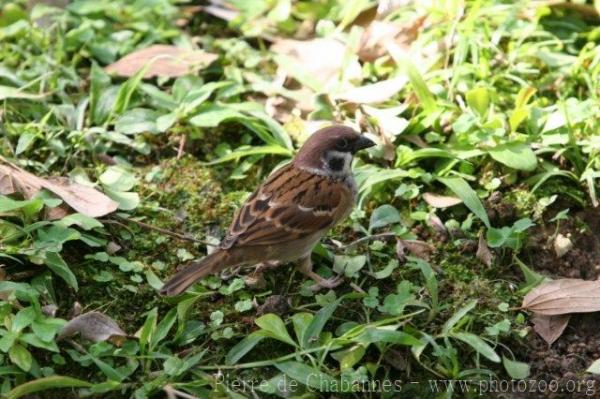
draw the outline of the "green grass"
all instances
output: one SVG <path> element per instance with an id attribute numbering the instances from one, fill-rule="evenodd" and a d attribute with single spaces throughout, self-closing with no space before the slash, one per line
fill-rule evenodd
<path id="1" fill-rule="evenodd" d="M 96 219 L 45 221 L 45 210 L 60 204 L 48 191 L 21 203 L 18 195 L 0 196 L 0 298 L 0 394 L 13 398 L 41 390 L 43 396 L 161 397 L 176 390 L 200 397 L 328 397 L 326 391 L 343 392 L 343 397 L 397 397 L 394 391 L 359 393 L 357 385 L 377 381 L 400 385 L 406 397 L 466 397 L 465 393 L 431 389 L 430 379 L 468 379 L 475 398 L 479 380 L 537 377 L 538 370 L 530 368 L 530 315 L 517 309 L 528 285 L 514 258 L 529 259 L 524 245 L 536 225 L 554 225 L 543 211 L 590 208 L 598 202 L 600 89 L 600 37 L 597 11 L 589 4 L 586 12 L 525 2 L 473 1 L 464 6 L 454 0 L 403 6 L 382 19 L 411 27 L 422 14 L 427 17 L 410 42 L 410 54 L 402 46 L 373 60 L 360 60 L 358 81 L 350 72 L 365 29 L 357 24 L 377 5 L 372 1 L 230 1 L 242 11 L 229 23 L 196 8 L 195 3 L 164 0 L 78 0 L 63 8 L 23 1 L 0 2 L 0 155 L 35 175 L 88 180 L 120 203 L 118 212 Z M 354 123 L 379 143 L 353 165 L 359 186 L 359 202 L 350 219 L 331 231 L 330 238 L 345 244 L 372 234 L 391 233 L 398 239 L 426 241 L 434 250 L 410 252 L 399 260 L 395 241 L 373 239 L 339 252 L 329 239 L 313 253 L 317 271 L 325 276 L 344 271 L 348 282 L 330 292 L 312 293 L 306 280 L 288 264 L 265 274 L 265 285 L 251 287 L 244 271 L 228 276 L 210 276 L 179 297 L 167 299 L 157 295 L 162 282 L 179 266 L 206 253 L 206 242 L 219 242 L 235 210 L 263 178 L 292 155 L 316 121 Z M 176 79 L 108 76 L 103 67 L 138 49 L 155 44 L 173 44 L 186 49 L 199 48 L 218 55 L 218 60 L 197 72 Z M 295 67 L 268 49 L 272 39 L 299 37 L 336 37 L 346 54 L 333 84 L 325 85 L 305 71 L 328 68 L 338 60 L 320 59 Z M 92 342 L 79 337 L 57 341 L 56 335 L 71 316 L 74 304 L 109 315 L 129 335 L 126 339 Z M 407 85 L 378 104 L 355 104 L 334 98 L 346 89 L 399 77 L 407 76 Z M 290 304 L 285 313 L 257 315 L 256 307 L 277 294 Z M 425 192 L 458 197 L 465 203 L 440 210 L 423 200 Z M 495 255 L 491 266 L 484 265 L 475 255 L 481 234 Z M 290 75 L 283 86 L 277 66 L 287 67 Z M 55 316 L 43 311 L 48 304 L 58 307 Z M 107 173 L 120 175 L 117 183 L 108 181 Z"/>

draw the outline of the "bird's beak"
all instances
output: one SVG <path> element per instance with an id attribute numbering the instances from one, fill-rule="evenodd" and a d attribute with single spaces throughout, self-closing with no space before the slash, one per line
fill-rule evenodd
<path id="1" fill-rule="evenodd" d="M 360 150 L 374 146 L 375 144 L 373 141 L 364 136 L 360 136 L 355 142 L 354 145 L 353 152 L 356 152 Z"/>

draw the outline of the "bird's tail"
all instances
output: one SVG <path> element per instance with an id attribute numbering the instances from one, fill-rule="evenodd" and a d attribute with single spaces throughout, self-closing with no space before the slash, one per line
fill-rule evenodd
<path id="1" fill-rule="evenodd" d="M 189 266 L 178 272 L 169 280 L 163 286 L 160 291 L 160 295 L 171 296 L 175 296 L 185 291 L 190 286 L 198 280 L 208 275 L 216 272 L 226 267 L 231 266 L 228 261 L 229 256 L 226 251 L 218 250 L 200 260 L 195 262 L 194 262 Z"/>

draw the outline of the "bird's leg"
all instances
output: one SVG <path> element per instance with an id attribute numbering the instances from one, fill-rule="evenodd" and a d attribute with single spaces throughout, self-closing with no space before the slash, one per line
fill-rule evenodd
<path id="1" fill-rule="evenodd" d="M 312 261 L 310 255 L 299 260 L 298 270 L 305 275 L 313 279 L 316 283 L 309 288 L 315 292 L 320 290 L 322 288 L 326 288 L 331 289 L 336 287 L 343 282 L 343 276 L 339 275 L 335 277 L 328 279 L 323 278 L 312 270 Z"/>
<path id="2" fill-rule="evenodd" d="M 246 277 L 245 280 L 247 285 L 254 288 L 263 288 L 266 286 L 266 282 L 264 278 L 264 273 L 266 270 L 274 268 L 280 265 L 281 262 L 277 261 L 266 261 L 260 263 L 256 265 L 254 270 L 251 275 Z"/>

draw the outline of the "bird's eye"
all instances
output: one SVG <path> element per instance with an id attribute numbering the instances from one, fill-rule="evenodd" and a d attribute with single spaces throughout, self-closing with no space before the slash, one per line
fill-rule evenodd
<path id="1" fill-rule="evenodd" d="M 348 145 L 348 141 L 344 138 L 342 138 L 337 141 L 337 145 L 338 149 L 347 149 Z"/>

